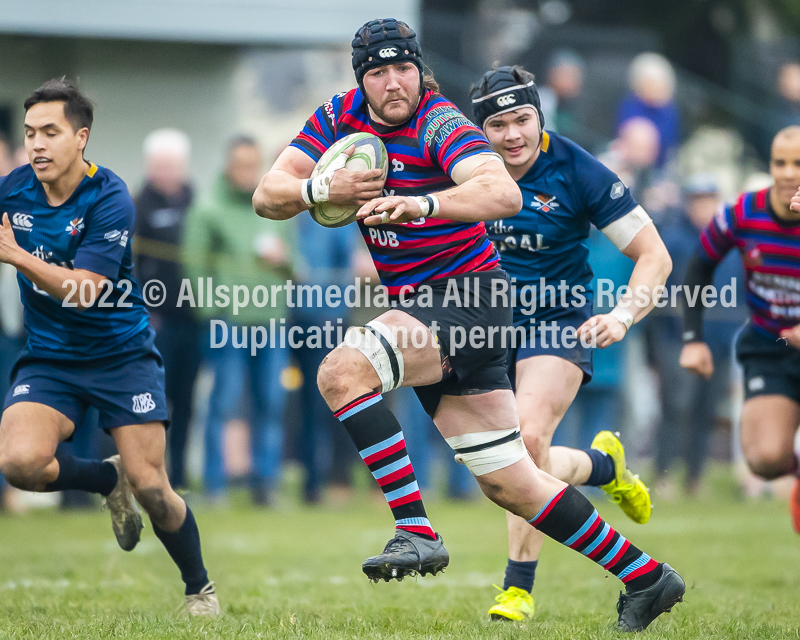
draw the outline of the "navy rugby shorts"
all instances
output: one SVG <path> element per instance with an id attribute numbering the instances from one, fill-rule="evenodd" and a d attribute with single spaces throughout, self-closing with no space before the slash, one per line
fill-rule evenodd
<path id="1" fill-rule="evenodd" d="M 508 374 L 512 387 L 516 392 L 516 365 L 518 361 L 533 357 L 546 355 L 559 357 L 572 363 L 579 367 L 583 373 L 582 384 L 586 384 L 592 379 L 593 373 L 592 357 L 593 349 L 582 345 L 577 336 L 577 328 L 591 316 L 591 307 L 585 310 L 581 308 L 567 309 L 551 315 L 542 320 L 537 319 L 536 324 L 521 325 L 526 327 L 525 341 L 518 340 L 518 344 L 510 347 L 507 360 Z M 543 325 L 547 327 L 543 331 Z"/>
<path id="2" fill-rule="evenodd" d="M 165 375 L 161 355 L 154 346 L 147 350 L 90 362 L 46 360 L 24 354 L 16 363 L 11 375 L 12 384 L 5 398 L 3 410 L 18 402 L 31 402 L 46 405 L 63 414 L 77 426 L 81 424 L 88 407 L 95 407 L 99 412 L 99 426 L 106 431 L 118 427 L 161 420 L 168 427 L 168 413 L 165 392 Z"/>

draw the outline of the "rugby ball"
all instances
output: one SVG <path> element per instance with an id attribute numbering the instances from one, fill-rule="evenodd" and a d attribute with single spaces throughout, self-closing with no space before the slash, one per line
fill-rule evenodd
<path id="1" fill-rule="evenodd" d="M 355 171 L 364 171 L 377 168 L 383 170 L 383 181 L 388 176 L 388 156 L 385 146 L 377 136 L 369 133 L 362 132 L 349 135 L 335 142 L 322 156 L 316 165 L 311 175 L 312 179 L 323 173 L 336 158 L 351 147 L 355 147 L 354 151 L 345 164 L 344 170 Z M 327 227 L 340 227 L 351 223 L 355 220 L 359 205 L 343 206 L 335 205 L 329 202 L 323 202 L 310 207 L 309 212 L 314 220 L 321 225 Z"/>

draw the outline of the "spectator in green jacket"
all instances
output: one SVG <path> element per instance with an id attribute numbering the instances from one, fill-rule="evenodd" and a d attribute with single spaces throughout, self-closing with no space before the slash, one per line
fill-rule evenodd
<path id="1" fill-rule="evenodd" d="M 212 500 L 224 500 L 226 486 L 224 440 L 224 426 L 239 408 L 245 383 L 248 379 L 252 409 L 246 415 L 250 421 L 253 465 L 252 474 L 252 494 L 255 505 L 269 505 L 275 484 L 279 480 L 284 435 L 282 422 L 286 393 L 281 383 L 281 373 L 287 364 L 289 352 L 285 343 L 267 338 L 272 323 L 278 336 L 282 320 L 287 317 L 285 294 L 274 295 L 273 285 L 284 285 L 291 276 L 294 238 L 293 226 L 260 218 L 253 213 L 251 199 L 262 173 L 263 158 L 257 141 L 240 135 L 229 142 L 225 171 L 207 195 L 189 213 L 184 239 L 184 258 L 191 291 L 184 282 L 183 304 L 193 304 L 200 319 L 208 323 L 203 345 L 216 380 L 210 398 L 205 434 L 204 486 Z"/>

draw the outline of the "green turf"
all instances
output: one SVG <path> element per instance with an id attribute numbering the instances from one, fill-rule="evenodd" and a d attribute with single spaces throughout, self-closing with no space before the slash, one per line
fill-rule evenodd
<path id="1" fill-rule="evenodd" d="M 362 558 L 380 550 L 392 531 L 387 508 L 368 496 L 345 509 L 284 507 L 276 511 L 196 510 L 208 566 L 222 600 L 225 617 L 215 621 L 185 620 L 175 612 L 183 596 L 177 571 L 148 527 L 137 550 L 126 555 L 114 543 L 107 514 L 34 513 L 18 517 L 0 517 L 0 637 L 5 638 L 425 638 L 513 638 L 570 639 L 619 637 L 612 627 L 620 583 L 586 559 L 553 543 L 546 544 L 534 591 L 537 609 L 535 621 L 526 625 L 489 623 L 485 615 L 495 593 L 492 584 L 501 582 L 506 552 L 503 512 L 486 501 L 470 504 L 431 503 L 428 512 L 452 554 L 447 574 L 390 584 L 369 584 L 359 571 Z M 688 587 L 685 603 L 657 621 L 646 633 L 651 638 L 800 638 L 800 539 L 791 529 L 785 505 L 778 501 L 744 503 L 721 497 L 657 505 L 650 525 L 633 525 L 612 505 L 601 505 L 602 514 L 649 554 L 669 562 L 685 576 Z"/>

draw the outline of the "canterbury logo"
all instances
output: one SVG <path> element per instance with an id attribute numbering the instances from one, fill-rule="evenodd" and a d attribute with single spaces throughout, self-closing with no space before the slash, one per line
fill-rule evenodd
<path id="1" fill-rule="evenodd" d="M 31 219 L 32 215 L 28 214 L 18 213 L 14 213 L 12 217 L 12 226 L 23 229 L 31 229 L 33 226 Z"/>
<path id="2" fill-rule="evenodd" d="M 512 94 L 507 94 L 497 98 L 496 103 L 498 106 L 503 107 L 511 105 L 515 103 L 517 98 Z"/>
<path id="3" fill-rule="evenodd" d="M 397 49 L 394 47 L 388 47 L 380 50 L 378 54 L 380 58 L 389 58 L 397 56 Z"/>

